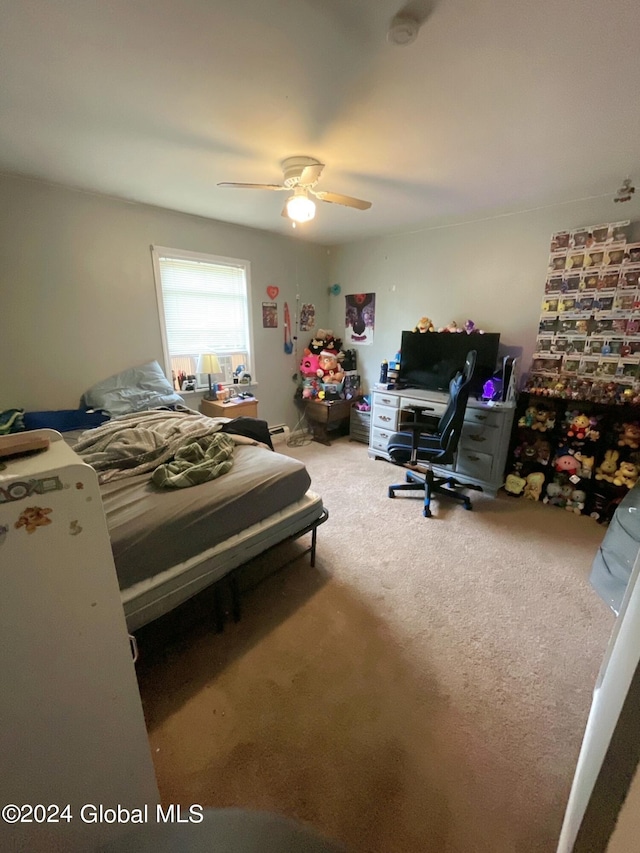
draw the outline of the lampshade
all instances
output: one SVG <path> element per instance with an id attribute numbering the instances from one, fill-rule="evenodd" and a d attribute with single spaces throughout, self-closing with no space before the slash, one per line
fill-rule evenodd
<path id="1" fill-rule="evenodd" d="M 305 189 L 297 186 L 294 191 L 294 195 L 290 197 L 286 203 L 287 216 L 295 222 L 301 223 L 309 221 L 314 218 L 315 214 L 316 206 L 313 200 L 309 198 Z"/>
<path id="2" fill-rule="evenodd" d="M 216 374 L 221 372 L 219 361 L 217 355 L 213 353 L 204 353 L 199 356 L 196 371 L 199 374 Z"/>

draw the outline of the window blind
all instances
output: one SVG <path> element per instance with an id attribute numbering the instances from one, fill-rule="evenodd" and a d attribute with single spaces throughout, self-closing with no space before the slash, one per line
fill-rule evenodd
<path id="1" fill-rule="evenodd" d="M 172 257 L 160 255 L 158 259 L 164 307 L 166 335 L 170 357 L 193 353 L 214 352 L 220 356 L 240 352 L 250 353 L 246 272 L 244 266 Z"/>

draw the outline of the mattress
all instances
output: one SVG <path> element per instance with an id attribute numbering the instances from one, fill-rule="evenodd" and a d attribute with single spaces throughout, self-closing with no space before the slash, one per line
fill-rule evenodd
<path id="1" fill-rule="evenodd" d="M 327 517 L 321 497 L 309 490 L 302 498 L 186 561 L 138 583 L 122 591 L 122 598 L 128 630 L 132 632 L 170 611 L 247 561 L 290 537 L 296 537 L 308 531 L 311 527 Z"/>
<path id="2" fill-rule="evenodd" d="M 213 548 L 303 498 L 310 486 L 309 473 L 301 462 L 261 447 L 239 444 L 234 451 L 234 465 L 228 473 L 209 482 L 183 489 L 160 489 L 153 485 L 147 474 L 115 481 L 101 486 L 101 490 L 120 588 L 125 590 Z"/>

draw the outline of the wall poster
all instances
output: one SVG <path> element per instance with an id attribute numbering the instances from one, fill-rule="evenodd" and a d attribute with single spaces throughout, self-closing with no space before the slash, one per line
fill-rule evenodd
<path id="1" fill-rule="evenodd" d="M 375 320 L 375 293 L 350 294 L 345 297 L 345 344 L 369 345 L 373 343 Z"/>

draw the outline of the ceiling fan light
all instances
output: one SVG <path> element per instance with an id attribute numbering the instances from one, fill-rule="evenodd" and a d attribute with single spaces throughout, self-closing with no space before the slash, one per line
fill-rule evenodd
<path id="1" fill-rule="evenodd" d="M 310 221 L 315 217 L 316 205 L 304 192 L 300 193 L 296 192 L 292 197 L 288 199 L 286 206 L 287 216 L 295 222 L 302 223 Z"/>

